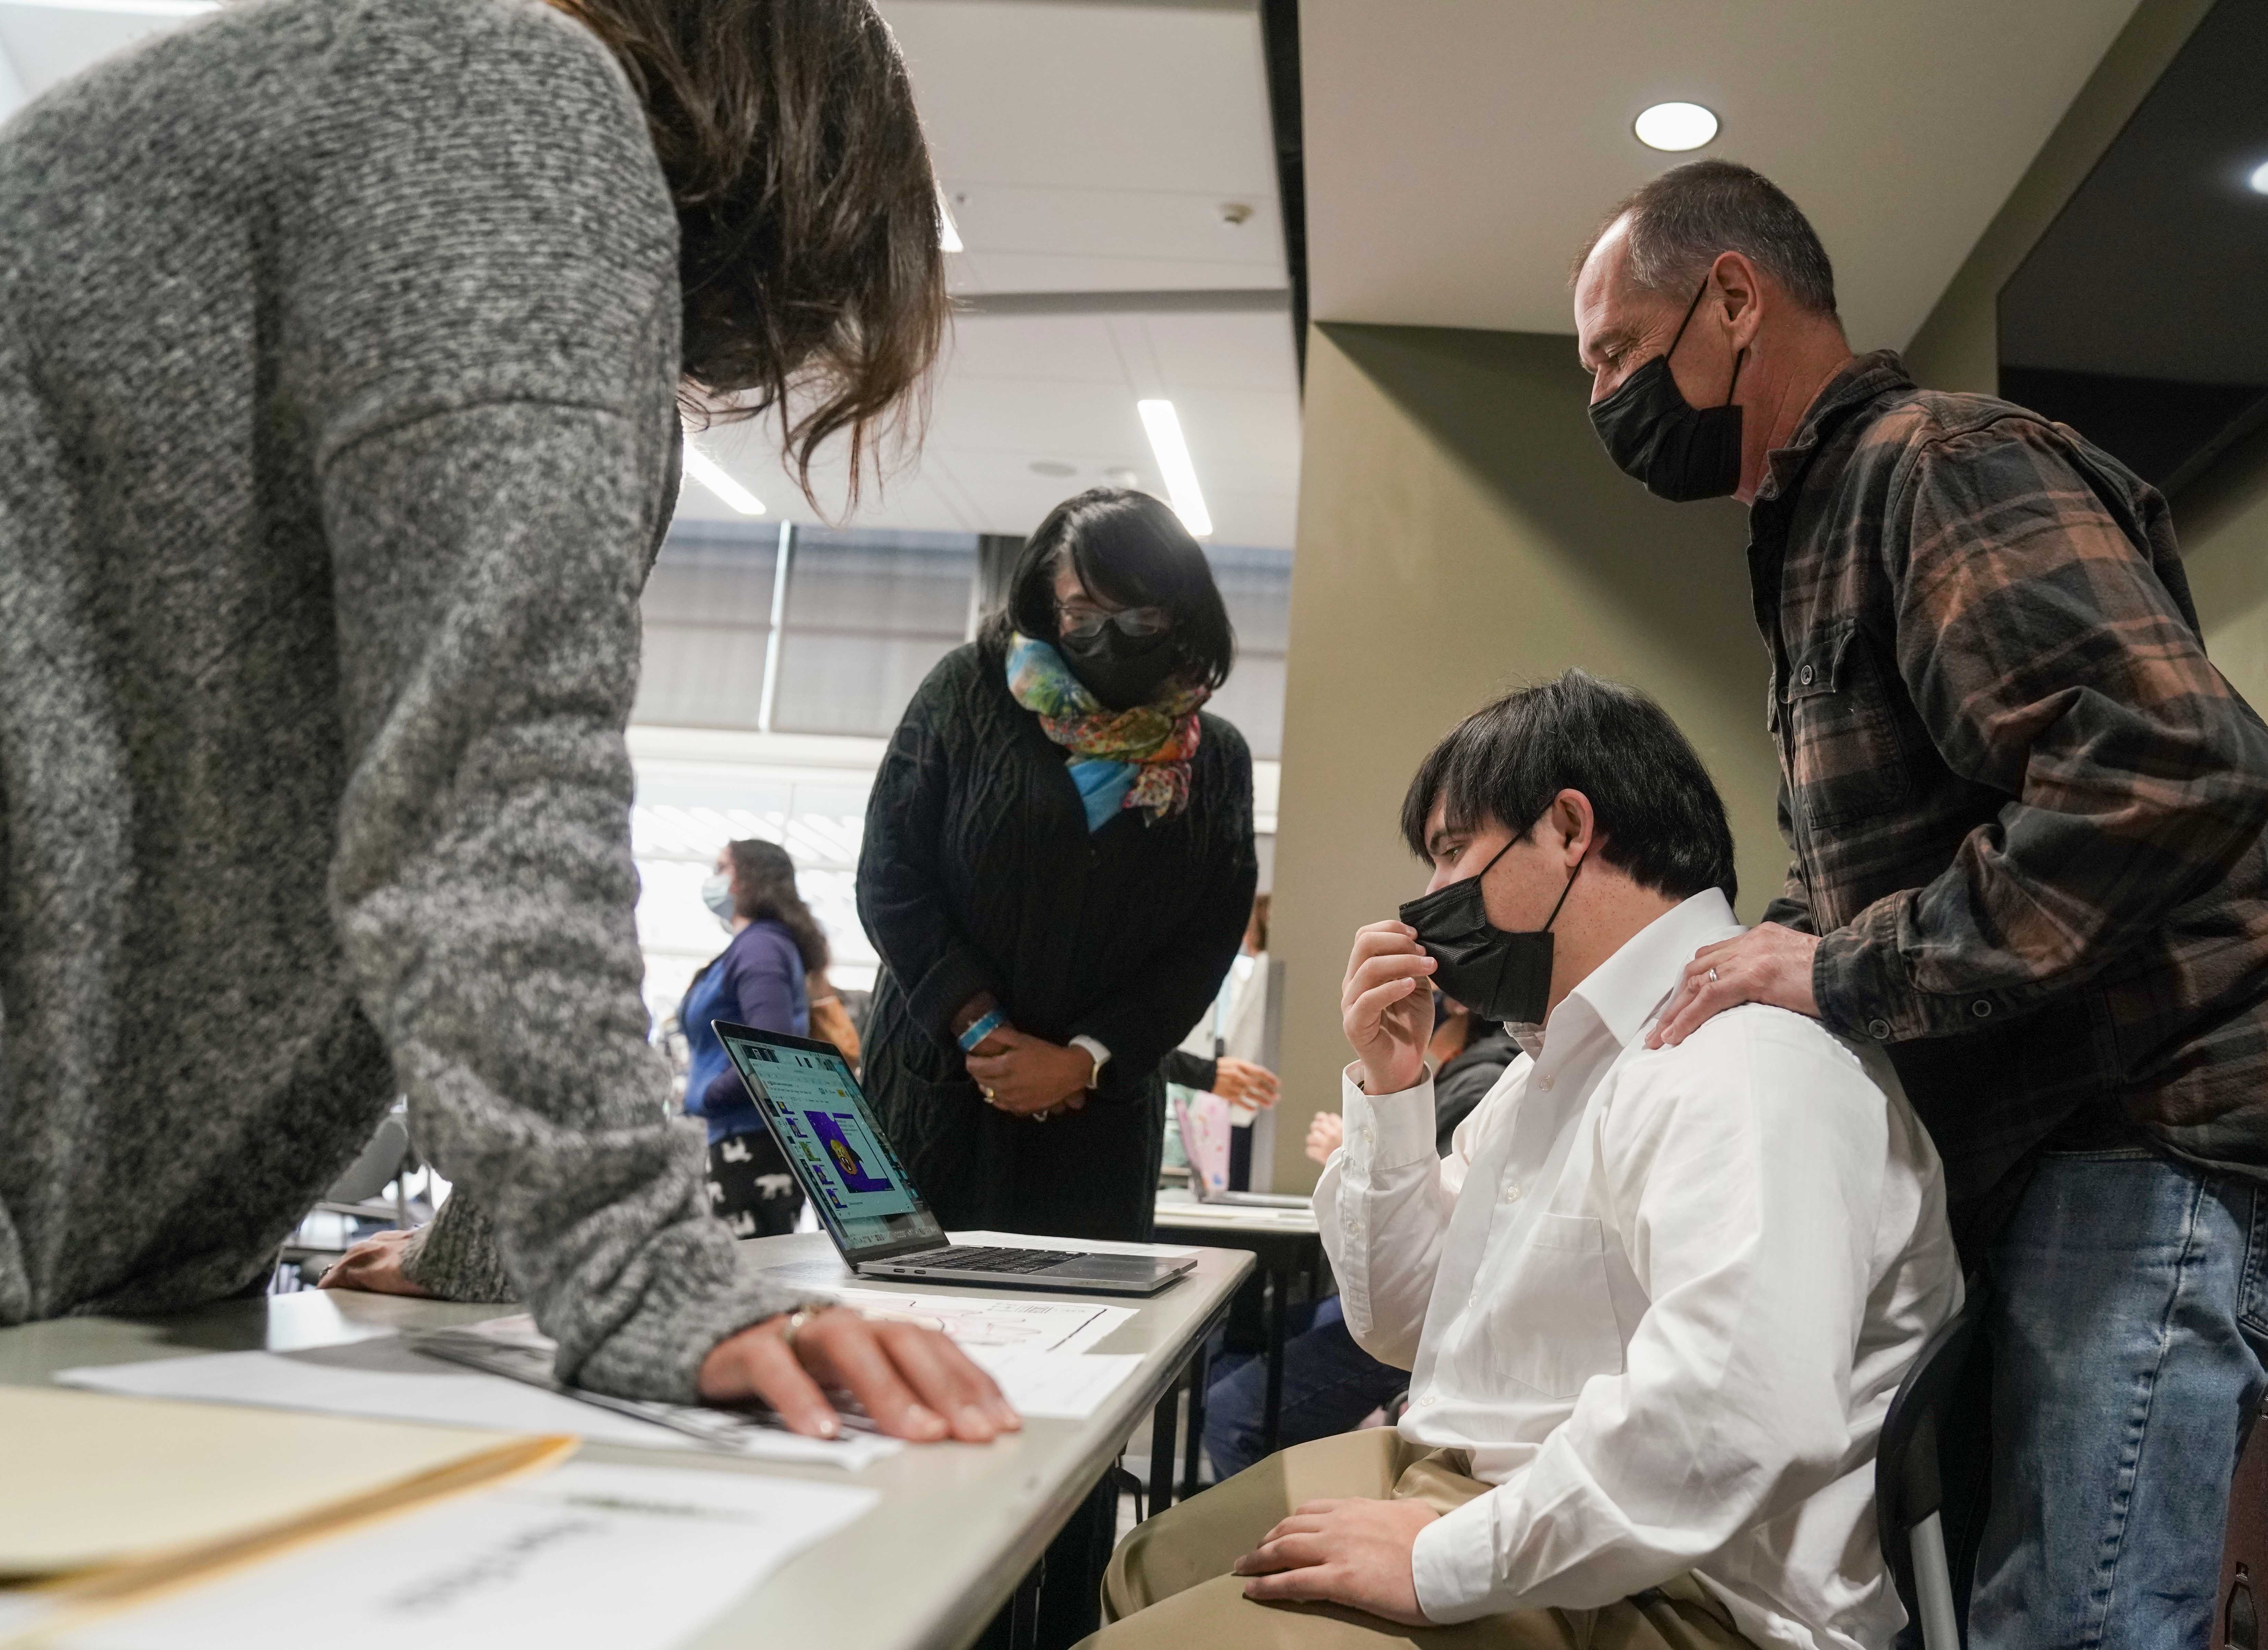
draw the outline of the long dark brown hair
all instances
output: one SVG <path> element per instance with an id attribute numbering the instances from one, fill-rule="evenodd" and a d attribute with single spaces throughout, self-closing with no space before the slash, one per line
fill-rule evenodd
<path id="1" fill-rule="evenodd" d="M 947 310 L 936 182 L 905 70 L 890 33 L 868 0 L 553 0 L 610 46 L 640 98 L 680 222 L 685 403 L 696 420 L 747 418 L 777 409 L 783 451 L 808 497 L 814 452 L 833 434 L 849 431 L 850 500 L 876 460 L 878 440 L 919 410 L 918 391 L 940 348 Z"/>
<path id="2" fill-rule="evenodd" d="M 728 843 L 736 914 L 751 921 L 772 920 L 785 927 L 796 945 L 807 973 L 826 968 L 830 952 L 824 933 L 799 895 L 793 863 L 786 851 L 777 843 L 761 839 L 738 839 Z"/>

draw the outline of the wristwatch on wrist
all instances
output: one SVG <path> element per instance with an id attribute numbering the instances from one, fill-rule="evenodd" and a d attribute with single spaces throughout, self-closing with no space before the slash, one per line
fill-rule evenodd
<path id="1" fill-rule="evenodd" d="M 1089 1053 L 1093 1064 L 1085 1086 L 1090 1091 L 1097 1087 L 1104 1064 L 1111 1058 L 1110 1051 L 1096 1039 L 1088 1035 L 1082 1035 L 1071 1037 L 1068 1046 L 1079 1048 Z"/>

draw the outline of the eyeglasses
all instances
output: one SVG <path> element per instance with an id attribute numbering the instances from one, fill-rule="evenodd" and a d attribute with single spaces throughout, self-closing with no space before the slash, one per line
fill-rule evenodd
<path id="1" fill-rule="evenodd" d="M 1137 638 L 1158 636 L 1170 629 L 1170 615 L 1165 608 L 1146 606 L 1108 612 L 1090 608 L 1070 609 L 1064 612 L 1062 626 L 1064 635 L 1084 641 L 1098 638 L 1106 627 L 1114 625 L 1126 637 Z"/>

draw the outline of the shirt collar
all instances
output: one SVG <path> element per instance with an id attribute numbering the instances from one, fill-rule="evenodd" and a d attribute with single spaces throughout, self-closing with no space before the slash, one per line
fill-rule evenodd
<path id="1" fill-rule="evenodd" d="M 1765 475 L 1757 490 L 1756 503 L 1764 504 L 1789 493 L 1822 440 L 1855 410 L 1886 393 L 1914 387 L 1914 383 L 1896 351 L 1883 350 L 1856 357 L 1817 394 L 1787 445 L 1768 453 Z"/>
<path id="2" fill-rule="evenodd" d="M 1690 897 L 1630 938 L 1610 958 L 1574 987 L 1553 1014 L 1546 1033 L 1547 1044 L 1571 1004 L 1580 1002 L 1617 1042 L 1625 1047 L 1635 1042 L 1682 978 L 1683 971 L 1700 947 L 1738 935 L 1742 929 L 1722 889 L 1712 888 Z"/>

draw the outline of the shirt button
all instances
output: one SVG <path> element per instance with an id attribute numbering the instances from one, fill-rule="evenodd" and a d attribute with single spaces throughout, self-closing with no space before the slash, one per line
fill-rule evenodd
<path id="1" fill-rule="evenodd" d="M 1879 1018 L 1869 1020 L 1867 1028 L 1869 1035 L 1877 1041 L 1887 1041 L 1890 1035 L 1891 1027 L 1886 1020 Z"/>
<path id="2" fill-rule="evenodd" d="M 1972 1004 L 1972 1013 L 1979 1019 L 1989 1017 L 1993 1011 L 1993 1005 L 1989 1000 L 1978 999 Z"/>
<path id="3" fill-rule="evenodd" d="M 1361 1142 L 1366 1146 L 1373 1145 L 1373 1132 L 1369 1126 L 1365 1126 L 1360 1132 Z"/>
<path id="4" fill-rule="evenodd" d="M 1516 1203 L 1522 1195 L 1522 1189 L 1516 1184 L 1506 1188 L 1503 1194 L 1503 1200 L 1508 1204 Z"/>
<path id="5" fill-rule="evenodd" d="M 1815 667 L 1807 664 L 1799 671 L 1799 681 L 1803 685 L 1810 685 L 1815 680 Z"/>
<path id="6" fill-rule="evenodd" d="M 1554 1075 L 1547 1073 L 1539 1077 L 1538 1085 L 1541 1089 L 1547 1091 L 1550 1090 L 1555 1086 L 1556 1079 Z"/>

